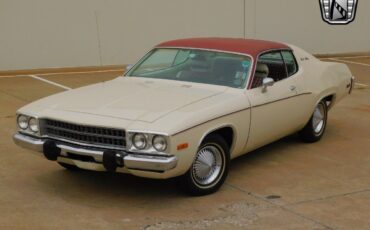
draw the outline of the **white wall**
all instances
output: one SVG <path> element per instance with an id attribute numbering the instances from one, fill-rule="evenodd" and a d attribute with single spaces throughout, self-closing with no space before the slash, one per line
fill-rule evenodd
<path id="1" fill-rule="evenodd" d="M 0 0 L 0 70 L 30 69 L 35 68 L 112 65 L 134 62 L 150 48 L 161 41 L 184 37 L 203 36 L 248 37 L 283 41 L 294 44 L 314 53 L 330 53 L 363 52 L 370 51 L 370 16 L 366 11 L 370 6 L 370 0 L 360 0 L 356 21 L 346 26 L 331 26 L 322 21 L 318 0 L 157 0 L 31 0 Z"/>

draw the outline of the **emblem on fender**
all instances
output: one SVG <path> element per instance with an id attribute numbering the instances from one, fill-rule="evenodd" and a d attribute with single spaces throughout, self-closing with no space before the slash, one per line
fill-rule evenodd
<path id="1" fill-rule="evenodd" d="M 328 23 L 330 24 L 339 25 L 343 25 L 348 24 L 354 21 L 356 14 L 357 7 L 358 3 L 358 0 L 319 0 L 323 20 Z"/>

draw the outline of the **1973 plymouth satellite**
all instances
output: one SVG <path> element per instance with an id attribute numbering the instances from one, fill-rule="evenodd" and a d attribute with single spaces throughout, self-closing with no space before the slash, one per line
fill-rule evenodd
<path id="1" fill-rule="evenodd" d="M 20 130 L 14 135 L 14 143 L 38 153 L 68 169 L 87 169 L 92 170 L 130 173 L 137 176 L 161 179 L 181 176 L 182 184 L 191 194 L 202 195 L 214 192 L 222 185 L 228 174 L 230 160 L 297 131 L 304 142 L 314 142 L 320 140 L 325 130 L 328 110 L 336 103 L 351 92 L 355 81 L 345 64 L 323 62 L 301 49 L 294 46 L 275 42 L 257 40 L 222 38 L 192 38 L 165 42 L 158 45 L 148 53 L 122 77 L 110 81 L 75 89 L 47 97 L 17 110 L 17 122 Z"/>

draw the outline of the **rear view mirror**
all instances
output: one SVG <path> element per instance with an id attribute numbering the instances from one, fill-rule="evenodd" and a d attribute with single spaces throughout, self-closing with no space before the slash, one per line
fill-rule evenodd
<path id="1" fill-rule="evenodd" d="M 262 92 L 266 92 L 267 88 L 267 87 L 275 85 L 274 84 L 274 80 L 271 78 L 267 77 L 263 79 L 262 88 Z"/>

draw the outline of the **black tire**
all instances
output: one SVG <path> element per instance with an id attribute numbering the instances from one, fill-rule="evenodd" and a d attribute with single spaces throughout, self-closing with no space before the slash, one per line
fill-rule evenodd
<path id="1" fill-rule="evenodd" d="M 181 185 L 185 190 L 189 194 L 195 196 L 200 196 L 210 194 L 215 192 L 221 187 L 225 180 L 228 174 L 229 170 L 230 158 L 229 147 L 225 140 L 219 135 L 211 134 L 204 139 L 197 152 L 196 156 L 192 165 L 188 171 L 180 179 Z M 208 173 L 207 177 L 201 178 L 196 172 L 204 173 L 201 168 L 207 167 Z M 211 159 L 213 164 L 206 166 L 203 162 L 202 164 L 205 156 L 211 156 L 214 158 L 207 158 L 209 164 Z M 204 179 L 205 181 L 199 182 Z"/>
<path id="2" fill-rule="evenodd" d="M 60 162 L 57 162 L 57 163 L 66 169 L 70 171 L 77 171 L 81 170 L 81 169 L 74 165 L 72 165 Z"/>
<path id="3" fill-rule="evenodd" d="M 313 143 L 319 141 L 322 137 L 325 131 L 327 123 L 327 105 L 325 101 L 320 101 L 316 107 L 314 112 L 309 121 L 306 125 L 299 133 L 299 135 L 302 141 L 308 143 Z M 322 112 L 322 123 L 318 123 L 318 110 L 320 110 L 320 115 Z"/>

